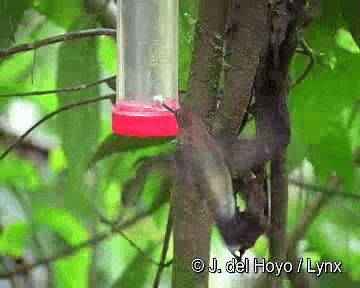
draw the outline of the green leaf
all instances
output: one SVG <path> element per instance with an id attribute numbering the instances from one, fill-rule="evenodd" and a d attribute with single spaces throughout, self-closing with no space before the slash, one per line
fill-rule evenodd
<path id="1" fill-rule="evenodd" d="M 322 181 L 322 183 L 327 183 L 328 177 L 335 171 L 345 189 L 352 191 L 354 186 L 354 169 L 352 161 L 352 152 L 350 140 L 345 128 L 340 125 L 337 129 L 333 128 L 326 135 L 318 137 L 318 144 L 310 146 L 308 156 L 315 169 L 315 172 Z"/>
<path id="2" fill-rule="evenodd" d="M 68 244 L 73 245 L 79 244 L 80 242 L 85 241 L 88 237 L 87 231 L 84 227 L 70 212 L 65 209 L 55 209 L 42 207 L 37 209 L 34 216 L 34 224 L 45 224 L 53 230 L 57 232 Z"/>
<path id="3" fill-rule="evenodd" d="M 145 259 L 143 253 L 139 253 L 134 257 L 133 261 L 128 264 L 126 270 L 122 274 L 120 278 L 112 285 L 112 288 L 125 288 L 129 287 L 130 288 L 135 286 L 138 288 L 145 287 L 145 284 L 149 282 L 149 270 L 154 264 Z M 150 257 L 152 253 L 155 249 L 157 245 L 151 242 L 145 250 L 144 248 L 144 253 Z"/>
<path id="4" fill-rule="evenodd" d="M 93 153 L 98 141 L 101 122 L 100 113 L 100 104 L 96 103 L 67 111 L 58 116 L 57 121 L 59 131 L 68 168 L 68 172 L 61 187 L 64 191 L 64 205 L 79 216 L 85 218 L 89 215 L 91 207 L 88 202 L 89 196 L 85 195 L 86 191 L 90 190 L 85 180 L 87 165 Z M 97 60 L 97 42 L 95 38 L 89 38 L 78 41 L 72 41 L 63 43 L 59 49 L 57 87 L 72 87 L 72 86 L 95 81 L 100 78 L 99 68 L 99 64 Z M 61 106 L 81 101 L 98 96 L 98 87 L 93 87 L 89 89 L 73 92 L 68 95 L 58 94 L 58 101 Z M 78 17 L 71 27 L 71 31 L 93 28 L 92 19 L 84 17 Z"/>
<path id="5" fill-rule="evenodd" d="M 320 0 L 318 5 L 320 10 L 317 14 L 318 17 L 315 18 L 314 21 L 316 24 L 320 23 L 327 31 L 333 34 L 334 34 L 341 23 L 341 4 L 347 1 L 337 0 L 328 1 L 326 0 Z"/>
<path id="6" fill-rule="evenodd" d="M 69 28 L 76 19 L 81 14 L 84 4 L 82 0 L 61 0 L 57 1 L 41 0 L 35 0 L 33 6 L 36 9 L 41 13 L 45 15 L 50 19 L 60 26 L 65 28 Z"/>
<path id="7" fill-rule="evenodd" d="M 33 220 L 36 225 L 47 225 L 52 230 L 62 237 L 69 245 L 74 246 L 88 239 L 89 234 L 81 223 L 65 209 L 61 209 L 39 208 L 35 213 Z M 80 250 L 70 257 L 65 258 L 57 261 L 55 265 L 55 275 L 59 287 L 80 288 L 88 287 L 88 271 L 91 255 L 90 248 Z"/>
<path id="8" fill-rule="evenodd" d="M 19 257 L 23 256 L 24 250 L 29 234 L 30 228 L 29 224 L 25 223 L 17 223 L 10 226 L 5 226 L 1 232 L 0 243 L 0 255 L 4 255 L 12 257 Z"/>
<path id="9" fill-rule="evenodd" d="M 175 177 L 175 166 L 173 166 L 173 160 L 170 153 L 165 153 L 157 156 L 149 156 L 141 157 L 137 162 L 135 175 L 128 180 L 123 187 L 122 192 L 122 202 L 125 207 L 131 205 L 138 204 L 142 192 L 149 192 L 150 201 L 147 202 L 152 202 L 155 200 L 153 198 L 159 193 L 166 193 L 170 191 L 164 191 L 163 184 L 169 189 L 168 185 L 162 180 L 166 177 Z"/>
<path id="10" fill-rule="evenodd" d="M 324 273 L 320 278 L 320 288 L 342 287 L 351 288 L 356 288 L 360 287 L 360 281 L 355 281 L 350 277 L 348 273 L 335 273 L 337 274 L 331 273 Z"/>
<path id="11" fill-rule="evenodd" d="M 146 184 L 149 175 L 145 174 L 140 176 L 137 172 L 130 180 L 125 183 L 122 189 L 121 197 L 122 203 L 125 207 L 132 206 L 138 204 L 140 196 Z M 136 169 L 139 170 L 141 169 Z"/>
<path id="12" fill-rule="evenodd" d="M 129 153 L 119 153 L 112 156 L 108 157 L 101 161 L 96 163 L 96 167 L 99 172 L 100 170 L 102 174 L 101 189 L 102 193 L 101 200 L 103 206 L 103 210 L 109 218 L 117 217 L 123 213 L 123 208 L 120 195 L 124 191 L 126 183 L 136 172 L 134 168 L 141 159 L 150 158 L 160 154 L 172 153 L 176 145 L 165 143 L 164 145 L 158 146 L 151 146 L 141 149 L 133 150 L 129 150 Z M 155 190 L 157 194 L 159 191 Z"/>
<path id="13" fill-rule="evenodd" d="M 288 171 L 290 172 L 301 165 L 306 155 L 306 145 L 304 145 L 302 139 L 298 139 L 297 132 L 298 131 L 292 131 L 291 140 L 287 150 L 287 155 L 286 162 Z"/>
<path id="14" fill-rule="evenodd" d="M 256 252 L 257 257 L 268 259 L 269 254 L 268 241 L 266 237 L 265 236 L 261 236 L 256 242 L 254 248 L 253 247 L 255 254 Z"/>
<path id="15" fill-rule="evenodd" d="M 149 147 L 153 146 L 157 146 L 165 144 L 169 144 L 171 146 L 169 147 L 176 146 L 170 143 L 175 138 L 171 137 L 159 137 L 155 138 L 151 137 L 143 138 L 132 137 L 122 136 L 118 136 L 111 134 L 100 144 L 97 150 L 90 163 L 92 165 L 101 160 L 107 157 L 114 155 L 114 154 L 128 152 Z"/>
<path id="16" fill-rule="evenodd" d="M 348 71 L 321 71 L 318 67 L 311 72 L 300 87 L 295 88 L 291 95 L 290 104 L 289 103 L 292 120 L 292 124 L 293 128 L 305 144 L 317 143 L 319 137 L 327 133 L 328 128 L 338 121 L 342 119 L 342 111 L 352 104 L 353 99 L 356 95 L 355 91 L 359 91 L 359 82 L 354 79 L 360 67 L 356 67 L 358 63 L 358 59 L 353 59 L 352 72 Z"/>
<path id="17" fill-rule="evenodd" d="M 56 147 L 50 151 L 48 159 L 49 165 L 49 166 L 53 171 L 60 172 L 67 166 L 66 159 L 64 153 L 65 152 L 61 149 L 62 148 L 58 146 Z"/>
<path id="18" fill-rule="evenodd" d="M 322 214 L 311 227 L 308 233 L 309 245 L 310 243 L 309 249 L 318 251 L 320 253 L 322 260 L 327 259 L 334 261 L 342 261 L 342 265 L 343 271 L 348 273 L 355 279 L 360 279 L 360 256 L 359 249 L 357 248 L 359 236 L 359 229 L 355 230 L 351 227 L 347 227 L 345 222 L 338 225 L 329 222 L 326 218 L 330 213 L 334 214 L 334 208 L 330 206 L 326 213 L 323 212 Z"/>
<path id="19" fill-rule="evenodd" d="M 55 89 L 56 80 L 57 60 L 57 45 L 50 45 L 36 50 L 25 53 L 20 53 L 2 61 L 0 65 L 0 93 L 9 93 Z M 44 22 L 44 17 L 35 11 L 28 9 L 24 15 L 21 27 L 16 34 L 16 40 L 20 43 L 30 43 L 37 40 L 64 33 L 63 29 L 59 28 L 50 22 Z M 41 108 L 42 112 L 46 113 L 53 110 L 57 101 L 54 93 L 45 97 L 30 97 L 25 99 L 37 104 Z M 0 98 L 0 107 L 3 106 L 15 100 L 14 98 Z M 53 122 L 49 122 L 40 128 L 41 129 L 45 126 L 51 126 Z M 23 99 L 21 96 L 15 99 Z"/>
<path id="20" fill-rule="evenodd" d="M 319 60 L 326 58 L 331 59 L 332 64 L 321 62 L 316 65 L 301 84 L 292 89 L 289 101 L 289 109 L 291 114 L 292 124 L 292 129 L 296 135 L 297 139 L 303 144 L 317 144 L 319 137 L 326 135 L 328 130 L 339 121 L 343 121 L 343 111 L 349 107 L 357 96 L 357 91 L 360 91 L 360 82 L 358 81 L 360 70 L 360 54 L 351 53 L 341 48 L 336 45 L 335 36 L 329 33 L 321 26 L 313 25 L 312 29 L 306 33 L 306 38 L 311 48 L 318 54 L 323 53 Z M 296 57 L 293 63 L 293 67 L 295 71 L 299 71 L 303 70 L 304 62 L 303 58 Z"/>
<path id="21" fill-rule="evenodd" d="M 342 5 L 342 11 L 344 18 L 348 25 L 350 31 L 354 39 L 358 46 L 359 48 L 360 46 L 360 21 L 359 17 L 360 13 L 360 2 L 357 0 L 349 0 L 345 1 L 341 1 Z"/>
<path id="22" fill-rule="evenodd" d="M 339 28 L 336 35 L 336 42 L 338 46 L 352 53 L 360 53 L 360 49 L 359 48 L 355 42 L 349 31 L 342 28 Z"/>
<path id="23" fill-rule="evenodd" d="M 10 46 L 11 44 L 16 42 L 15 33 L 22 18 L 25 10 L 30 7 L 29 0 L 0 0 L 0 48 L 5 48 Z"/>
<path id="24" fill-rule="evenodd" d="M 12 187 L 22 189 L 29 191 L 34 191 L 39 186 L 40 182 L 39 176 L 37 172 L 36 166 L 31 162 L 27 160 L 20 159 L 15 155 L 9 154 L 6 158 L 1 161 L 0 183 Z M 0 149 L 0 153 L 3 151 Z"/>
<path id="25" fill-rule="evenodd" d="M 103 63 L 104 67 L 108 73 L 113 74 L 117 73 L 116 72 L 116 42 L 112 39 L 108 37 L 100 37 L 98 38 L 99 46 L 99 55 L 101 59 L 101 63 Z"/>

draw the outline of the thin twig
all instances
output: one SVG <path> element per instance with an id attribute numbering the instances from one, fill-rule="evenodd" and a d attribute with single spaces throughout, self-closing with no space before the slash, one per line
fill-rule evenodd
<path id="1" fill-rule="evenodd" d="M 153 286 L 153 288 L 158 288 L 160 283 L 161 276 L 164 268 L 165 268 L 165 263 L 167 252 L 169 247 L 170 239 L 171 234 L 173 225 L 173 219 L 172 210 L 170 206 L 170 208 L 166 229 L 165 235 L 164 239 L 162 252 L 160 262 L 161 265 L 159 265 L 155 278 Z"/>
<path id="2" fill-rule="evenodd" d="M 140 221 L 145 218 L 150 216 L 151 215 L 166 202 L 165 198 L 164 200 L 158 202 L 147 209 L 143 211 L 140 212 L 132 218 L 127 220 L 126 220 L 120 224 L 118 220 L 110 220 L 105 217 L 101 212 L 98 212 L 98 215 L 100 222 L 109 226 L 117 225 L 121 225 L 121 228 L 124 229 L 129 227 Z"/>
<path id="3" fill-rule="evenodd" d="M 126 240 L 127 240 L 130 245 L 141 254 L 142 254 L 145 259 L 149 262 L 161 267 L 161 266 L 166 267 L 170 266 L 171 262 L 171 261 L 164 263 L 158 262 L 153 259 L 148 255 L 133 241 L 118 227 L 115 225 L 111 227 L 111 229 L 112 231 L 117 233 Z"/>
<path id="4" fill-rule="evenodd" d="M 47 265 L 52 262 L 72 255 L 84 248 L 86 248 L 91 245 L 95 242 L 102 241 L 106 239 L 112 235 L 111 232 L 105 232 L 95 237 L 82 242 L 75 246 L 71 247 L 68 248 L 51 256 L 41 259 L 31 264 L 27 264 L 20 266 L 19 266 L 13 271 L 6 273 L 0 274 L 0 278 L 8 278 L 14 276 L 12 275 L 20 274 L 24 274 L 24 273 L 37 267 L 43 265 Z"/>
<path id="5" fill-rule="evenodd" d="M 324 195 L 332 196 L 348 198 L 359 200 L 360 200 L 360 195 L 350 192 L 342 191 L 342 192 L 331 189 L 326 187 L 318 186 L 316 185 L 303 183 L 294 179 L 288 179 L 288 183 L 311 191 L 320 192 L 324 193 Z"/>
<path id="6" fill-rule="evenodd" d="M 18 274 L 22 274 L 39 266 L 44 265 L 48 265 L 53 262 L 73 255 L 78 252 L 82 249 L 87 247 L 106 240 L 107 239 L 116 235 L 114 232 L 119 233 L 119 231 L 126 229 L 135 224 L 144 218 L 145 213 L 142 212 L 127 221 L 123 223 L 118 224 L 114 224 L 111 230 L 97 235 L 90 239 L 84 241 L 76 245 L 77 246 L 70 247 L 49 257 L 43 258 L 31 264 L 22 265 L 13 271 L 2 273 L 0 275 L 0 279 L 10 278 Z M 162 266 L 169 267 L 173 261 L 169 261 Z M 152 261 L 157 265 L 161 264 L 153 260 Z M 141 248 L 136 247 L 137 250 Z M 127 235 L 126 237 L 127 241 L 128 239 Z M 132 243 L 134 242 L 129 239 Z M 123 236 L 122 234 L 119 235 Z"/>
<path id="7" fill-rule="evenodd" d="M 122 236 L 125 240 L 127 240 L 130 245 L 141 254 L 142 254 L 145 259 L 151 263 L 152 263 L 160 267 L 167 267 L 171 264 L 170 262 L 163 264 L 165 263 L 158 262 L 151 258 L 133 241 L 122 231 L 124 229 L 123 225 L 121 228 L 118 224 L 112 222 L 112 221 L 107 219 L 103 214 L 102 216 L 100 211 L 96 212 L 99 214 L 100 213 L 99 217 L 102 221 L 104 223 L 109 226 L 110 226 L 111 230 L 112 231 L 117 233 Z"/>
<path id="8" fill-rule="evenodd" d="M 323 194 L 324 193 L 318 192 L 313 202 L 307 207 L 306 211 L 303 216 L 298 222 L 295 228 L 289 237 L 289 241 L 288 250 L 296 249 L 297 242 L 303 238 L 308 228 L 316 217 L 321 209 L 327 202 L 330 199 Z"/>
<path id="9" fill-rule="evenodd" d="M 155 207 L 153 208 L 151 208 L 144 211 L 139 212 L 137 215 L 130 219 L 125 221 L 121 224 L 122 229 L 129 227 L 147 217 L 151 215 L 156 209 L 153 209 L 159 207 Z M 111 226 L 115 225 L 119 225 L 118 223 L 107 219 L 102 216 L 100 216 L 100 221 L 105 224 Z"/>
<path id="10" fill-rule="evenodd" d="M 108 82 L 116 79 L 116 75 L 109 77 L 93 82 L 72 87 L 58 89 L 50 90 L 39 91 L 29 92 L 8 93 L 4 94 L 0 94 L 0 98 L 15 97 L 16 97 L 37 96 L 56 93 L 58 94 L 60 93 L 64 93 L 73 92 L 86 89 L 103 83 L 107 83 Z"/>
<path id="11" fill-rule="evenodd" d="M 37 52 L 36 48 L 35 50 L 34 48 L 33 60 L 31 72 L 31 83 L 34 84 L 35 82 L 34 83 L 35 79 L 35 70 L 37 55 L 36 51 Z"/>
<path id="12" fill-rule="evenodd" d="M 287 260 L 291 262 L 295 267 L 298 263 L 298 259 L 299 257 L 296 248 L 298 243 L 304 236 L 306 232 L 319 214 L 321 209 L 329 202 L 329 198 L 324 195 L 324 193 L 318 192 L 314 200 L 305 210 L 303 216 L 299 220 L 296 225 L 293 231 L 289 236 L 289 243 L 287 251 Z M 301 288 L 308 287 L 306 288 L 316 287 L 316 281 L 314 277 L 307 273 L 302 270 L 298 273 L 292 272 L 287 274 L 288 278 L 290 279 L 291 283 L 294 288 Z M 335 175 L 331 175 L 329 181 L 329 185 L 330 189 L 336 191 L 338 187 L 338 179 Z"/>
<path id="13" fill-rule="evenodd" d="M 109 95 L 103 96 L 90 99 L 78 102 L 65 105 L 54 111 L 46 115 L 41 119 L 38 121 L 25 132 L 11 145 L 0 155 L 0 161 L 4 159 L 22 140 L 26 138 L 26 136 L 30 134 L 30 133 L 44 122 L 55 116 L 60 113 L 74 108 L 90 104 L 109 99 L 115 97 L 115 94 L 111 94 Z"/>
<path id="14" fill-rule="evenodd" d="M 98 29 L 92 29 L 79 31 L 71 32 L 56 36 L 44 39 L 30 43 L 18 45 L 7 49 L 0 50 L 0 58 L 8 57 L 15 54 L 33 50 L 43 46 L 49 45 L 61 42 L 69 41 L 83 38 L 88 37 L 100 36 L 104 35 L 109 36 L 116 36 L 116 29 L 96 28 Z"/>
<path id="15" fill-rule="evenodd" d="M 20 151 L 20 156 L 24 151 L 26 156 L 28 152 L 43 156 L 46 160 L 48 154 L 51 149 L 56 143 L 52 136 L 44 135 L 30 135 L 22 141 L 18 147 Z M 4 117 L 0 116 L 0 143 L 6 145 L 11 143 L 19 137 L 19 133 L 17 133 Z"/>
<path id="16" fill-rule="evenodd" d="M 292 87 L 294 87 L 298 85 L 304 80 L 316 63 L 316 58 L 314 53 L 312 49 L 309 47 L 304 38 L 301 38 L 299 42 L 301 46 L 302 50 L 296 50 L 296 52 L 301 53 L 309 57 L 310 61 L 304 72 L 292 83 Z"/>

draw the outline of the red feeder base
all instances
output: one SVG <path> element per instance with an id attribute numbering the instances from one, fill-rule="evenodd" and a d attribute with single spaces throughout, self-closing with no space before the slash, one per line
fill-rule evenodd
<path id="1" fill-rule="evenodd" d="M 175 115 L 160 104 L 151 103 L 142 101 L 119 101 L 112 107 L 112 130 L 115 134 L 134 137 L 155 137 L 178 136 L 178 127 Z M 168 100 L 164 102 L 170 107 L 175 110 L 178 108 L 176 100 Z"/>

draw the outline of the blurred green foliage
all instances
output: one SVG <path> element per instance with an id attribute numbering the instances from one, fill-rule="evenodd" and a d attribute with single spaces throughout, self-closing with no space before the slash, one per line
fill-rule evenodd
<path id="1" fill-rule="evenodd" d="M 137 206 L 124 208 L 120 195 L 127 182 L 135 173 L 139 159 L 173 150 L 173 145 L 166 142 L 143 143 L 123 138 L 114 139 L 110 134 L 110 104 L 100 103 L 66 112 L 41 126 L 37 131 L 56 138 L 58 142 L 50 149 L 48 162 L 40 163 L 13 153 L 0 163 L 0 200 L 9 197 L 19 205 L 9 208 L 6 201 L 0 201 L 0 220 L 3 227 L 0 237 L 0 255 L 19 256 L 30 252 L 35 258 L 49 256 L 61 250 L 58 246 L 70 247 L 89 239 L 95 231 L 104 232 L 107 226 L 97 223 L 95 210 L 100 210 L 108 218 L 129 219 L 139 211 L 153 205 L 162 182 L 158 176 L 147 177 Z M 322 0 L 316 17 L 305 33 L 305 39 L 316 56 L 317 63 L 302 83 L 292 89 L 289 101 L 292 124 L 292 141 L 288 151 L 288 173 L 301 170 L 304 159 L 310 162 L 314 171 L 312 178 L 318 185 L 326 185 L 329 174 L 334 170 L 340 178 L 342 188 L 360 194 L 360 168 L 353 165 L 353 149 L 360 146 L 360 51 L 358 45 L 360 41 L 360 8 L 357 0 L 341 1 L 328 1 Z M 35 52 L 28 52 L 0 61 L 0 93 L 43 90 L 73 86 L 98 79 L 116 72 L 116 47 L 112 39 L 100 37 L 44 47 Z M 360 204 L 358 200 L 335 198 L 324 208 L 307 234 L 301 251 L 305 257 L 343 262 L 344 274 L 321 276 L 321 287 L 360 287 Z M 157 267 L 148 262 L 124 239 L 115 237 L 97 245 L 96 252 L 84 249 L 69 257 L 57 261 L 53 268 L 52 287 L 89 287 L 91 266 L 95 258 L 98 287 L 149 287 Z M 41 39 L 69 31 L 92 28 L 97 26 L 94 16 L 86 19 L 82 1 L 19 0 L 15 1 L 0 0 L 0 48 Z M 166 204 L 125 232 L 154 259 L 159 259 L 168 211 Z M 186 0 L 180 2 L 179 29 L 179 89 L 186 89 L 192 53 L 193 33 L 196 20 L 196 1 Z M 73 93 L 26 98 L 41 111 L 40 117 L 62 105 L 97 96 L 108 89 L 103 86 Z M 289 206 L 289 231 L 293 228 L 306 203 L 313 196 L 305 192 L 293 192 Z M 292 79 L 301 73 L 309 61 L 302 54 L 296 54 L 292 66 Z M 0 98 L 0 115 L 6 117 L 10 106 L 23 99 L 18 98 Z M 261 238 L 254 250 L 258 256 L 267 257 L 267 242 Z M 169 283 L 170 273 L 168 268 L 164 276 L 164 283 Z M 1 142 L 0 152 L 7 147 Z M 220 243 L 219 237 L 215 237 L 214 243 Z"/>

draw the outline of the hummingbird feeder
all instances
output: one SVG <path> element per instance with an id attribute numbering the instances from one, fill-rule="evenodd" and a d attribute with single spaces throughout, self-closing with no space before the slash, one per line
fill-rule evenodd
<path id="1" fill-rule="evenodd" d="M 177 122 L 174 114 L 164 107 L 163 103 L 174 110 L 178 109 L 178 0 L 123 0 L 118 2 L 117 43 L 117 100 L 112 109 L 112 129 L 115 134 L 136 137 L 155 137 L 176 136 L 178 132 Z"/>

